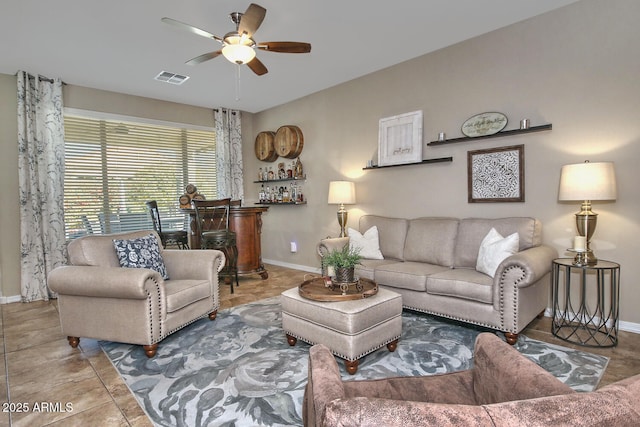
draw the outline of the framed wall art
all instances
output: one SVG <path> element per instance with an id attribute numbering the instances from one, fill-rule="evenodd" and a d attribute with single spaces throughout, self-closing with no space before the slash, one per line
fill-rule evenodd
<path id="1" fill-rule="evenodd" d="M 401 164 L 414 163 L 422 161 L 422 141 L 423 115 L 422 111 L 417 111 L 380 119 L 379 126 L 378 157 L 378 165 L 383 166 Z"/>
<path id="2" fill-rule="evenodd" d="M 489 202 L 524 202 L 525 198 L 524 188 L 524 144 L 506 147 L 472 151 L 468 151 L 468 203 Z"/>

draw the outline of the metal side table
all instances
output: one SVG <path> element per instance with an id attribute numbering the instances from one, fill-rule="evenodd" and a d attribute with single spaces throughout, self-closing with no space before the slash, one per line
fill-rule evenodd
<path id="1" fill-rule="evenodd" d="M 617 345 L 618 340 L 620 272 L 620 265 L 614 262 L 600 260 L 594 265 L 574 265 L 574 258 L 562 258 L 552 261 L 552 302 L 553 306 L 552 327 L 552 334 L 557 337 L 566 341 L 581 345 L 593 347 L 612 347 Z M 572 278 L 580 282 L 572 287 L 571 282 Z"/>

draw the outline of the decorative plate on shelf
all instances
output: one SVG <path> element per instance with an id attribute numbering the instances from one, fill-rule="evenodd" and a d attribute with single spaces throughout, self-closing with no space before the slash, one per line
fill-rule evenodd
<path id="1" fill-rule="evenodd" d="M 508 120 L 504 114 L 496 112 L 487 112 L 475 115 L 465 121 L 461 128 L 463 134 L 468 137 L 476 137 L 492 135 L 498 133 L 506 127 Z"/>

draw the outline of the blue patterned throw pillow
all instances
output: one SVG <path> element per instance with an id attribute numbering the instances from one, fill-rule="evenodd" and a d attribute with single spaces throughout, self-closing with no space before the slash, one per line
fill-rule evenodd
<path id="1" fill-rule="evenodd" d="M 121 267 L 130 268 L 147 268 L 159 272 L 165 281 L 169 279 L 161 254 L 157 238 L 152 234 L 148 234 L 150 235 L 139 238 L 127 240 L 121 240 L 113 239 L 114 245 Z"/>

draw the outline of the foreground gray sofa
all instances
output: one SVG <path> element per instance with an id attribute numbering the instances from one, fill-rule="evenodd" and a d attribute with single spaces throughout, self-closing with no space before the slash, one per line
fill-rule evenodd
<path id="1" fill-rule="evenodd" d="M 543 313 L 548 305 L 551 263 L 558 255 L 555 249 L 542 243 L 542 223 L 537 219 L 525 217 L 513 217 L 493 219 L 428 217 L 412 219 L 395 218 L 364 214 L 359 221 L 359 231 L 363 234 L 373 226 L 378 228 L 380 251 L 385 259 L 366 259 L 355 269 L 358 276 L 376 281 L 379 285 L 402 295 L 404 308 L 415 310 L 483 326 L 504 332 L 509 343 L 515 344 L 518 334 L 537 316 Z M 493 227 L 504 237 L 516 232 L 519 236 L 519 252 L 505 259 L 498 267 L 493 277 L 475 270 L 481 242 Z M 349 238 L 322 240 L 320 253 L 345 244 Z"/>

